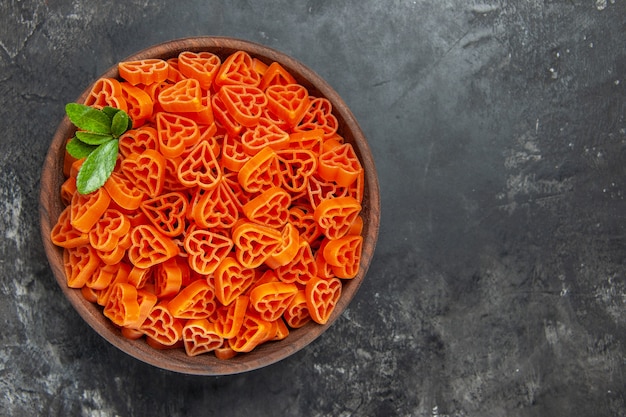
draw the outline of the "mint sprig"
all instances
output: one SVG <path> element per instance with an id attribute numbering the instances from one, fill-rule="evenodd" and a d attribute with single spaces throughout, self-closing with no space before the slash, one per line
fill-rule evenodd
<path id="1" fill-rule="evenodd" d="M 72 156 L 78 159 L 86 158 L 77 175 L 76 181 L 77 191 L 82 194 L 89 194 L 102 186 L 110 176 L 115 166 L 119 149 L 119 137 L 132 127 L 132 121 L 125 111 L 107 106 L 101 110 L 80 103 L 68 103 L 65 108 L 67 116 L 74 125 L 79 129 L 71 140 L 66 145 L 67 152 Z"/>

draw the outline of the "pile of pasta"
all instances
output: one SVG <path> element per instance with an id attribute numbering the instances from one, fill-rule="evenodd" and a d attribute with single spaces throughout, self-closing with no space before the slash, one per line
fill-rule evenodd
<path id="1" fill-rule="evenodd" d="M 119 78 L 101 78 L 95 82 L 84 104 L 96 108 L 113 107 L 128 112 L 133 127 L 120 137 L 117 165 L 103 187 L 86 195 L 76 191 L 76 178 L 83 161 L 65 154 L 64 181 L 59 194 L 65 206 L 50 235 L 54 244 L 63 248 L 67 286 L 80 290 L 86 299 L 101 306 L 104 315 L 129 339 L 144 339 L 156 349 L 183 348 L 190 357 L 210 352 L 224 360 L 268 342 L 285 339 L 291 330 L 312 322 L 326 324 L 341 296 L 343 282 L 358 275 L 363 242 L 362 233 L 363 168 L 353 146 L 340 136 L 330 100 L 314 96 L 277 62 L 267 64 L 240 50 L 222 59 L 213 53 L 186 51 L 171 59 L 150 59 L 119 63 Z"/>

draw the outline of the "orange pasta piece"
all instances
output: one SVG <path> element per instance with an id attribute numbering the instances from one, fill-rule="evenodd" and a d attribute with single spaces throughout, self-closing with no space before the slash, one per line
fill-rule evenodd
<path id="1" fill-rule="evenodd" d="M 261 318 L 259 314 L 249 310 L 244 317 L 242 325 L 238 333 L 233 338 L 228 339 L 230 347 L 237 352 L 249 352 L 257 346 L 275 335 L 272 332 L 273 328 L 272 323 Z"/>
<path id="2" fill-rule="evenodd" d="M 154 150 L 148 149 L 140 154 L 132 153 L 122 160 L 120 167 L 120 171 L 138 188 L 152 198 L 158 196 L 163 190 L 166 163 L 164 157 L 158 152 Z"/>
<path id="3" fill-rule="evenodd" d="M 237 176 L 239 184 L 248 192 L 252 193 L 262 191 L 272 187 L 279 187 L 282 182 L 278 160 L 274 151 L 270 148 L 266 147 L 249 159 L 239 171 Z"/>
<path id="4" fill-rule="evenodd" d="M 220 262 L 216 269 L 214 276 L 215 282 L 215 294 L 220 303 L 225 306 L 229 305 L 234 301 L 250 287 L 256 278 L 256 273 L 254 269 L 245 266 L 232 256 L 228 256 Z"/>
<path id="5" fill-rule="evenodd" d="M 298 287 L 295 283 L 271 282 L 256 286 L 250 293 L 250 301 L 251 305 L 260 315 L 265 321 L 273 321 L 278 320 L 289 306 L 298 291 Z"/>
<path id="6" fill-rule="evenodd" d="M 139 311 L 138 318 L 134 321 L 129 321 L 122 329 L 123 332 L 126 329 L 132 329 L 137 332 L 133 332 L 133 337 L 140 337 L 144 334 L 138 330 L 145 321 L 155 305 L 157 304 L 158 300 L 157 296 L 150 292 L 142 289 L 137 289 L 137 300 L 139 307 Z"/>
<path id="7" fill-rule="evenodd" d="M 124 257 L 128 248 L 131 246 L 130 234 L 126 234 L 118 241 L 118 245 L 113 248 L 113 249 L 108 251 L 96 250 L 97 253 L 100 258 L 105 264 L 112 265 L 119 263 Z"/>
<path id="8" fill-rule="evenodd" d="M 338 278 L 350 279 L 355 277 L 358 273 L 362 250 L 363 239 L 361 235 L 348 235 L 341 238 L 329 241 L 325 246 L 322 253 L 324 258 L 332 267 L 333 272 Z"/>
<path id="9" fill-rule="evenodd" d="M 103 214 L 94 226 L 89 233 L 89 240 L 92 247 L 97 250 L 106 252 L 114 249 L 127 234 L 130 229 L 131 224 L 124 214 L 117 210 L 109 208 Z"/>
<path id="10" fill-rule="evenodd" d="M 191 212 L 191 216 L 198 225 L 208 228 L 232 228 L 239 218 L 239 208 L 235 197 L 224 181 L 220 181 L 220 184 L 212 190 L 207 191 L 199 189 L 197 193 L 197 198 Z"/>
<path id="11" fill-rule="evenodd" d="M 77 190 L 76 179 L 75 177 L 69 177 L 62 183 L 60 191 L 61 199 L 64 205 L 67 206 L 71 203 L 71 199 Z"/>
<path id="12" fill-rule="evenodd" d="M 221 98 L 221 96 L 216 94 L 211 97 L 211 103 L 215 120 L 227 133 L 231 135 L 238 136 L 242 133 L 244 129 L 243 125 L 238 122 L 230 113 L 227 107 Z"/>
<path id="13" fill-rule="evenodd" d="M 170 86 L 163 88 L 158 95 L 158 101 L 164 111 L 177 113 L 184 112 L 197 112 L 201 111 L 203 107 L 202 98 L 202 92 L 199 81 L 193 78 L 187 78 L 177 82 Z"/>
<path id="14" fill-rule="evenodd" d="M 183 322 L 179 319 L 175 319 L 163 301 L 154 306 L 144 322 L 139 329 L 150 338 L 162 345 L 166 347 L 171 347 L 182 340 Z"/>
<path id="15" fill-rule="evenodd" d="M 244 151 L 250 155 L 254 155 L 264 149 L 269 148 L 276 150 L 285 149 L 289 144 L 289 134 L 267 118 L 260 118 L 258 122 L 254 127 L 247 130 L 242 134 L 241 139 Z"/>
<path id="16" fill-rule="evenodd" d="M 179 64 L 179 60 L 176 56 L 175 58 L 170 58 L 165 61 L 168 63 L 168 74 L 166 79 L 171 82 L 175 83 L 187 77 L 180 72 Z"/>
<path id="17" fill-rule="evenodd" d="M 205 319 L 194 319 L 187 322 L 183 327 L 182 334 L 186 353 L 190 356 L 194 356 L 213 351 L 214 350 L 222 346 L 224 339 L 219 335 L 215 329 L 215 324 Z"/>
<path id="18" fill-rule="evenodd" d="M 159 232 L 154 226 L 148 225 L 138 225 L 132 229 L 130 236 L 132 244 L 128 251 L 128 255 L 132 264 L 140 268 L 147 268 L 163 262 L 175 256 L 179 253 L 179 249 L 175 242 L 168 237 Z"/>
<path id="19" fill-rule="evenodd" d="M 128 276 L 128 282 L 130 283 L 139 289 L 144 287 L 147 281 L 149 281 L 152 277 L 154 271 L 155 270 L 149 267 L 147 268 L 142 268 L 135 266 L 133 266 Z"/>
<path id="20" fill-rule="evenodd" d="M 279 163 L 279 167 L 281 175 L 282 185 L 288 191 L 295 194 L 305 191 L 308 184 L 308 180 L 313 173 L 316 172 L 318 165 L 316 156 L 312 151 L 301 149 L 285 149 L 276 152 Z"/>
<path id="21" fill-rule="evenodd" d="M 306 284 L 305 293 L 307 307 L 312 319 L 319 324 L 326 324 L 338 302 L 342 291 L 342 282 L 337 278 L 326 279 L 319 277 L 315 277 Z"/>
<path id="22" fill-rule="evenodd" d="M 140 311 L 137 299 L 137 289 L 133 286 L 127 283 L 120 283 L 122 282 L 116 284 L 112 287 L 110 295 L 103 311 L 104 315 L 108 318 L 115 324 L 119 326 L 125 326 L 138 320 Z"/>
<path id="23" fill-rule="evenodd" d="M 290 127 L 294 127 L 302 118 L 308 107 L 310 102 L 308 92 L 306 88 L 298 84 L 293 83 L 285 85 L 274 85 L 270 86 L 265 90 L 270 110 L 280 118 L 286 121 Z"/>
<path id="24" fill-rule="evenodd" d="M 221 262 L 223 261 L 230 252 L 233 246 L 233 240 L 218 233 L 202 229 L 197 229 L 187 235 L 184 241 L 184 245 L 188 258 L 189 266 L 195 271 L 201 274 L 207 275 L 213 273 Z"/>
<path id="25" fill-rule="evenodd" d="M 299 249 L 300 236 L 297 228 L 292 223 L 287 223 L 284 227 L 281 233 L 282 235 L 282 240 L 280 246 L 266 259 L 265 264 L 271 268 L 275 269 L 279 267 L 287 264 L 292 261 L 297 254 Z"/>
<path id="26" fill-rule="evenodd" d="M 314 255 L 317 268 L 317 274 L 318 276 L 326 279 L 335 277 L 335 274 L 333 270 L 333 266 L 327 262 L 324 256 L 324 251 L 325 247 L 331 240 L 325 237 L 321 242 L 319 247 Z"/>
<path id="27" fill-rule="evenodd" d="M 228 344 L 229 343 L 224 343 L 221 347 L 214 349 L 214 353 L 216 357 L 217 358 L 221 360 L 227 360 L 237 356 L 238 352 L 234 351 Z"/>
<path id="28" fill-rule="evenodd" d="M 294 205 L 289 209 L 289 222 L 297 228 L 301 238 L 305 240 L 311 245 L 322 233 L 322 231 L 314 217 L 313 210 L 310 206 Z"/>
<path id="29" fill-rule="evenodd" d="M 201 88 L 205 90 L 210 89 L 214 79 L 221 65 L 221 61 L 218 56 L 209 52 L 198 52 L 184 51 L 179 54 L 178 59 L 178 67 L 181 73 L 187 77 L 197 79 L 200 83 Z"/>
<path id="30" fill-rule="evenodd" d="M 131 129 L 120 136 L 119 141 L 119 151 L 125 158 L 132 153 L 140 154 L 147 149 L 158 150 L 157 130 L 151 126 L 145 125 L 140 127 Z"/>
<path id="31" fill-rule="evenodd" d="M 318 172 L 320 177 L 328 181 L 335 181 L 339 186 L 347 187 L 356 180 L 363 169 L 357 156 L 351 144 L 345 143 L 329 150 L 320 155 L 319 160 L 319 167 Z"/>
<path id="32" fill-rule="evenodd" d="M 153 104 L 151 96 L 143 90 L 128 83 L 121 83 L 122 89 L 122 96 L 126 102 L 127 106 L 127 115 L 132 119 L 133 129 L 141 126 L 152 116 L 153 108 Z"/>
<path id="33" fill-rule="evenodd" d="M 292 328 L 299 328 L 311 321 L 311 318 L 306 301 L 305 290 L 299 290 L 294 297 L 284 313 L 283 317 L 287 325 Z"/>
<path id="34" fill-rule="evenodd" d="M 75 193 L 70 204 L 70 221 L 72 226 L 81 232 L 88 233 L 108 208 L 111 199 L 107 191 L 103 187 L 86 195 Z"/>
<path id="35" fill-rule="evenodd" d="M 149 199 L 145 200 L 141 203 L 140 207 L 143 212 L 151 223 L 162 233 L 167 236 L 176 236 L 182 234 L 185 228 L 185 219 L 188 203 L 186 196 L 182 192 L 174 191 Z"/>
<path id="36" fill-rule="evenodd" d="M 264 73 L 260 81 L 259 88 L 265 91 L 269 86 L 276 85 L 283 85 L 296 84 L 297 82 L 293 76 L 280 64 L 277 62 L 272 62 L 267 68 Z"/>
<path id="37" fill-rule="evenodd" d="M 163 81 L 167 78 L 169 71 L 169 67 L 166 61 L 159 59 L 143 59 L 145 60 L 128 61 L 122 62 L 118 64 L 118 70 L 121 77 L 132 85 L 142 84 L 147 85 Z"/>
<path id="38" fill-rule="evenodd" d="M 159 145 L 159 150 L 165 157 L 174 158 L 182 155 L 186 148 L 195 144 L 199 141 L 200 135 L 199 127 L 195 121 L 187 117 L 172 113 L 160 112 L 156 115 L 157 130 L 157 134 Z"/>
<path id="39" fill-rule="evenodd" d="M 158 298 L 163 299 L 171 298 L 180 292 L 185 275 L 189 275 L 188 267 L 184 261 L 179 261 L 180 257 L 173 257 L 160 263 L 155 266 L 154 280 L 155 290 L 155 294 Z"/>
<path id="40" fill-rule="evenodd" d="M 89 243 L 89 233 L 82 232 L 73 227 L 70 221 L 70 215 L 71 207 L 67 206 L 61 213 L 57 221 L 53 227 L 50 235 L 52 243 L 63 248 L 73 248 L 84 245 Z"/>
<path id="41" fill-rule="evenodd" d="M 83 245 L 72 248 L 66 248 L 63 253 L 64 265 L 65 272 L 68 287 L 73 288 L 80 288 L 85 285 L 90 276 L 93 274 L 100 264 L 100 260 L 94 249 L 87 245 Z"/>
<path id="42" fill-rule="evenodd" d="M 325 235 L 330 239 L 337 239 L 346 235 L 361 211 L 361 205 L 357 200 L 352 197 L 336 197 L 338 198 L 324 200 L 317 206 L 314 212 L 315 219 Z"/>
<path id="43" fill-rule="evenodd" d="M 86 285 L 80 288 L 81 293 L 85 300 L 92 303 L 96 303 L 97 301 L 98 295 L 98 291 L 88 287 Z"/>
<path id="44" fill-rule="evenodd" d="M 327 98 L 311 98 L 309 106 L 297 126 L 293 127 L 295 132 L 302 132 L 310 130 L 323 129 L 325 139 L 331 138 L 337 131 L 338 126 L 338 122 L 336 118 L 332 113 L 332 104 Z"/>
<path id="45" fill-rule="evenodd" d="M 241 295 L 234 299 L 231 303 L 218 307 L 216 311 L 215 324 L 217 333 L 225 339 L 233 338 L 239 331 L 243 323 L 243 319 L 247 310 L 249 302 L 249 296 Z"/>
<path id="46" fill-rule="evenodd" d="M 206 319 L 210 317 L 215 313 L 217 306 L 215 299 L 215 291 L 213 287 L 209 285 L 207 281 L 202 279 L 193 281 L 174 296 L 168 304 L 168 308 L 174 317 L 182 319 Z"/>
<path id="47" fill-rule="evenodd" d="M 247 85 L 240 85 L 226 85 L 221 88 L 218 93 L 221 99 L 229 113 L 238 123 L 246 127 L 254 127 L 258 122 L 268 101 L 267 96 L 259 89 L 253 86 Z"/>
<path id="48" fill-rule="evenodd" d="M 119 266 L 117 265 L 109 265 L 101 263 L 86 281 L 84 285 L 95 290 L 102 290 L 106 288 L 110 285 L 117 273 Z"/>
<path id="49" fill-rule="evenodd" d="M 199 110 L 191 112 L 180 112 L 179 114 L 190 119 L 194 120 L 200 127 L 205 126 L 210 128 L 211 135 L 215 134 L 217 130 L 217 126 L 215 122 L 213 111 L 212 101 L 210 93 L 208 91 L 201 96 L 200 101 L 201 105 Z"/>
<path id="50" fill-rule="evenodd" d="M 298 150 L 304 150 L 311 151 L 317 158 L 322 152 L 322 144 L 324 141 L 324 133 L 322 129 L 315 129 L 299 132 L 292 132 L 290 135 L 289 149 Z"/>
<path id="51" fill-rule="evenodd" d="M 288 263 L 275 269 L 276 274 L 280 281 L 288 283 L 298 283 L 304 285 L 313 278 L 317 276 L 317 265 L 311 247 L 306 240 L 300 239 L 297 253 L 292 260 Z"/>
<path id="52" fill-rule="evenodd" d="M 219 183 L 221 178 L 222 172 L 218 162 L 208 142 L 201 142 L 181 161 L 177 172 L 179 181 L 184 185 L 188 187 L 198 187 L 209 190 L 215 188 Z"/>
<path id="53" fill-rule="evenodd" d="M 97 304 L 103 307 L 107 305 L 114 286 L 119 283 L 126 283 L 131 267 L 130 265 L 124 262 L 120 262 L 115 269 L 115 274 L 110 284 L 106 287 L 98 292 Z"/>
<path id="54" fill-rule="evenodd" d="M 117 79 L 111 78 L 99 78 L 93 85 L 86 99 L 84 104 L 99 109 L 106 107 L 112 107 L 125 111 L 129 110 L 123 95 L 121 83 Z"/>
<path id="55" fill-rule="evenodd" d="M 250 55 L 244 51 L 237 51 L 226 58 L 220 68 L 214 81 L 217 86 L 221 87 L 225 85 L 245 85 L 258 86 L 260 82 L 261 77 L 254 69 L 254 64 Z"/>
<path id="56" fill-rule="evenodd" d="M 281 232 L 273 228 L 245 221 L 235 225 L 233 232 L 233 239 L 235 247 L 235 251 L 238 261 L 244 266 L 248 268 L 256 268 L 264 263 L 280 246 L 282 240 L 282 236 Z"/>
<path id="57" fill-rule="evenodd" d="M 132 185 L 134 184 L 123 175 L 114 171 L 104 184 L 104 187 L 113 201 L 125 210 L 136 210 L 140 205 L 146 194 L 144 191 Z"/>
<path id="58" fill-rule="evenodd" d="M 224 139 L 221 160 L 221 165 L 231 171 L 238 172 L 245 164 L 249 160 L 251 156 L 245 152 L 241 139 L 237 136 L 229 134 L 225 134 Z"/>
<path id="59" fill-rule="evenodd" d="M 242 208 L 243 212 L 249 220 L 267 226 L 275 228 L 280 228 L 286 224 L 289 214 L 288 210 L 291 204 L 291 195 L 280 187 L 272 187 L 258 195 L 247 203 Z"/>

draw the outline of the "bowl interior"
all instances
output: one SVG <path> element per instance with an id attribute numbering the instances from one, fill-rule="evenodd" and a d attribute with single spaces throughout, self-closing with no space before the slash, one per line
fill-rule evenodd
<path id="1" fill-rule="evenodd" d="M 40 203 L 40 215 L 42 239 L 53 274 L 66 297 L 81 316 L 92 328 L 113 345 L 135 358 L 160 368 L 182 373 L 205 375 L 221 375 L 241 373 L 269 365 L 287 357 L 303 348 L 323 333 L 343 312 L 355 295 L 366 273 L 372 258 L 377 240 L 380 216 L 380 207 L 378 181 L 374 162 L 367 142 L 354 116 L 336 92 L 314 72 L 291 57 L 265 46 L 242 40 L 218 37 L 200 37 L 175 40 L 154 46 L 127 57 L 125 61 L 152 58 L 168 59 L 176 56 L 183 51 L 210 51 L 223 59 L 237 51 L 242 50 L 268 64 L 276 60 L 295 77 L 297 81 L 308 89 L 311 95 L 325 97 L 330 100 L 339 123 L 338 133 L 348 142 L 352 143 L 365 171 L 365 180 L 362 216 L 364 221 L 363 234 L 363 250 L 359 274 L 352 280 L 343 280 L 342 296 L 331 317 L 325 325 L 310 323 L 298 329 L 291 329 L 288 337 L 282 341 L 265 343 L 249 353 L 238 355 L 230 360 L 220 360 L 210 353 L 191 357 L 187 356 L 183 349 L 156 350 L 142 340 L 134 341 L 122 337 L 119 331 L 101 312 L 101 307 L 86 300 L 78 290 L 67 287 L 63 263 L 63 250 L 51 243 L 50 232 L 64 207 L 61 201 L 59 191 L 64 179 L 62 172 L 65 140 L 73 135 L 74 129 L 66 116 L 61 122 L 54 136 L 44 163 L 41 180 Z M 102 77 L 118 77 L 117 63 L 104 73 Z M 82 102 L 90 90 L 89 86 L 76 101 Z"/>

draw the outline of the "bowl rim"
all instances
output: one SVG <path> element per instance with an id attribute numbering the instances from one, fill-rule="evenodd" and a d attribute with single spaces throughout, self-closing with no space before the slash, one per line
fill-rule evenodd
<path id="1" fill-rule="evenodd" d="M 41 174 L 39 205 L 40 230 L 47 259 L 57 283 L 69 302 L 87 324 L 107 341 L 128 355 L 158 368 L 185 374 L 218 376 L 243 373 L 271 365 L 292 355 L 310 344 L 329 328 L 343 313 L 356 294 L 369 268 L 377 242 L 380 222 L 380 199 L 378 177 L 370 147 L 354 115 L 336 91 L 318 74 L 301 62 L 290 56 L 273 48 L 252 41 L 222 36 L 200 36 L 175 39 L 150 46 L 128 56 L 118 62 L 158 57 L 165 59 L 176 56 L 183 51 L 199 52 L 208 50 L 223 57 L 238 50 L 243 50 L 265 62 L 277 61 L 293 74 L 296 79 L 316 94 L 321 94 L 330 100 L 333 105 L 333 112 L 350 134 L 346 139 L 356 144 L 355 149 L 365 169 L 364 194 L 368 204 L 364 206 L 364 230 L 363 251 L 358 276 L 350 280 L 342 280 L 343 288 L 341 297 L 333 313 L 326 324 L 309 323 L 301 328 L 291 330 L 288 339 L 261 345 L 250 352 L 228 360 L 220 360 L 211 355 L 187 356 L 183 349 L 159 350 L 152 348 L 144 341 L 133 341 L 121 336 L 118 329 L 103 316 L 100 307 L 84 299 L 79 290 L 67 287 L 64 269 L 54 259 L 62 255 L 62 249 L 51 243 L 50 232 L 58 217 L 62 204 L 54 180 L 63 174 L 58 170 L 62 165 L 62 145 L 74 128 L 65 115 L 60 122 L 47 151 Z M 88 94 L 93 83 L 101 77 L 118 77 L 117 62 L 93 80 L 76 100 L 82 102 Z"/>

